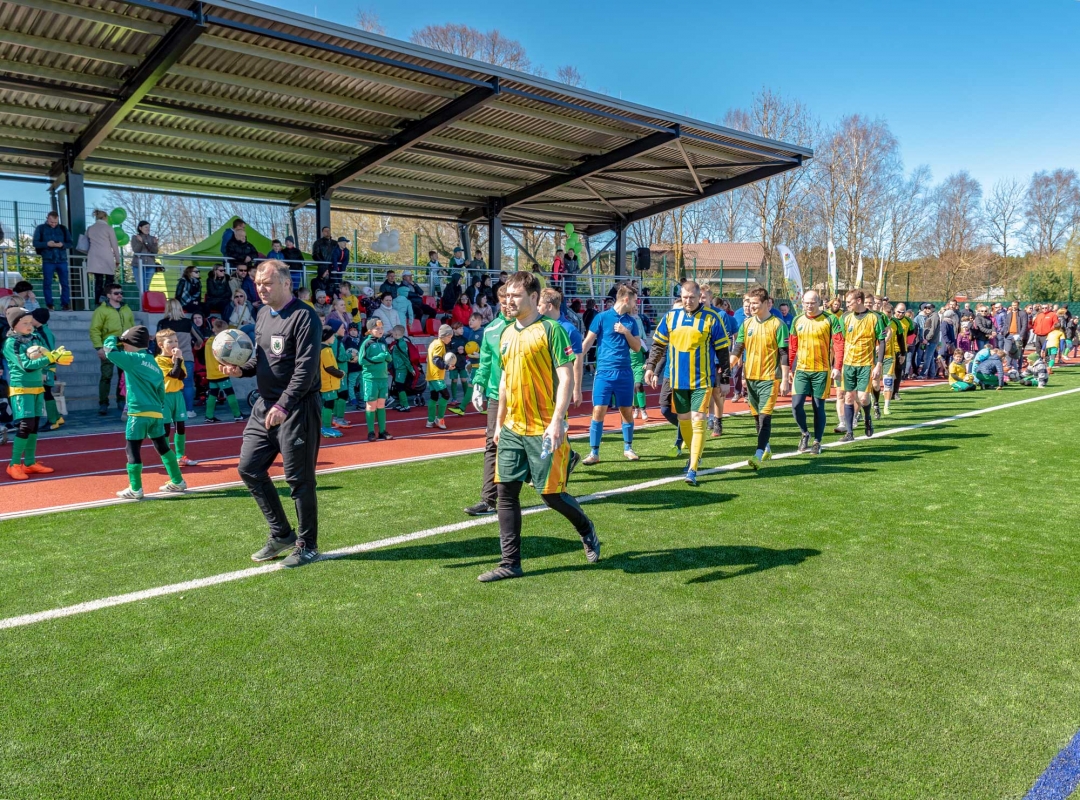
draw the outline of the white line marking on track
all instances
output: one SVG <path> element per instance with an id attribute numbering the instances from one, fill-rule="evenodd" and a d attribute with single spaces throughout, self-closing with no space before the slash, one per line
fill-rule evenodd
<path id="1" fill-rule="evenodd" d="M 16 628 L 164 596 L 176 594 L 254 577 L 283 569 L 280 562 L 104 598 L 59 608 L 0 619 L 0 630 Z M 468 520 L 338 549 L 322 554 L 321 560 L 339 559 L 347 556 L 495 523 L 498 517 L 492 516 Z M 1073 394 L 1080 392 L 1079 387 L 1072 389 L 957 414 L 951 416 L 886 430 L 874 435 L 873 439 L 882 438 L 980 415 Z M 606 490 L 578 498 L 581 503 L 596 502 L 612 497 L 683 481 L 681 474 L 649 481 Z M 724 473 L 746 466 L 748 462 L 744 460 L 699 471 L 699 477 Z M 541 505 L 523 509 L 523 515 L 531 515 L 548 511 L 547 507 Z M 794 451 L 773 456 L 774 461 L 801 455 Z M 823 446 L 832 448 L 854 443 L 836 441 Z M 855 442 L 866 441 L 864 436 L 856 438 Z"/>

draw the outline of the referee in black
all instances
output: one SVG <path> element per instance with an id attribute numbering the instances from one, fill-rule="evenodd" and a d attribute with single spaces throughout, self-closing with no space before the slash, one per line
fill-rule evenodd
<path id="1" fill-rule="evenodd" d="M 299 567 L 318 558 L 317 539 L 316 461 L 320 443 L 321 405 L 320 347 L 322 326 L 314 310 L 294 297 L 290 270 L 282 261 L 272 260 L 260 263 L 254 281 L 263 306 L 258 312 L 255 328 L 255 354 L 243 367 L 221 364 L 222 372 L 231 376 L 256 377 L 260 397 L 250 415 L 244 433 L 238 471 L 268 522 L 270 533 L 266 545 L 251 557 L 255 562 L 266 562 L 290 552 L 281 564 L 286 567 Z M 297 511 L 297 530 L 291 526 L 268 471 L 279 452 L 282 456 L 284 475 Z"/>

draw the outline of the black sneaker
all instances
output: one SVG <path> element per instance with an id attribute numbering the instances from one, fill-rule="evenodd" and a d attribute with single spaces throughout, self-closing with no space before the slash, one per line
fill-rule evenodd
<path id="1" fill-rule="evenodd" d="M 842 437 L 839 441 L 842 443 L 855 441 L 855 437 L 850 431 L 846 431 Z"/>
<path id="2" fill-rule="evenodd" d="M 369 432 L 367 439 L 368 442 L 375 442 L 377 438 L 377 435 L 373 432 Z"/>
<path id="3" fill-rule="evenodd" d="M 212 418 L 204 418 L 204 422 L 208 424 L 213 423 L 218 423 L 221 421 L 215 417 Z"/>
<path id="4" fill-rule="evenodd" d="M 581 457 L 575 450 L 571 449 L 570 454 L 568 468 L 568 475 L 572 474 L 581 461 Z"/>
<path id="5" fill-rule="evenodd" d="M 882 415 L 881 413 L 880 406 L 876 405 L 874 407 L 874 419 L 880 420 Z"/>
<path id="6" fill-rule="evenodd" d="M 272 560 L 276 558 L 295 547 L 296 539 L 295 535 L 291 535 L 290 537 L 281 539 L 269 537 L 265 546 L 250 557 L 254 562 L 263 562 Z"/>
<path id="7" fill-rule="evenodd" d="M 465 508 L 463 512 L 472 517 L 487 516 L 496 513 L 496 507 L 490 505 L 484 501 L 480 501 L 472 506 Z"/>
<path id="8" fill-rule="evenodd" d="M 809 451 L 810 447 L 810 435 L 807 431 L 806 433 L 802 433 L 798 447 L 798 453 L 805 453 Z"/>
<path id="9" fill-rule="evenodd" d="M 493 569 L 478 576 L 477 580 L 480 582 L 492 582 L 507 579 L 523 577 L 524 573 L 520 566 L 500 566 Z"/>
<path id="10" fill-rule="evenodd" d="M 310 563 L 316 560 L 319 556 L 319 550 L 298 545 L 293 550 L 281 563 L 284 568 L 292 568 L 302 566 Z"/>
<path id="11" fill-rule="evenodd" d="M 107 416 L 109 407 L 106 405 L 99 405 L 98 416 Z"/>
<path id="12" fill-rule="evenodd" d="M 394 437 L 385 431 L 381 431 L 378 435 L 378 440 L 388 441 L 393 440 Z"/>
<path id="13" fill-rule="evenodd" d="M 596 532 L 594 523 L 590 519 L 590 532 L 587 536 L 582 538 L 582 542 L 586 555 L 588 563 L 596 563 L 600 557 L 600 543 Z"/>
<path id="14" fill-rule="evenodd" d="M 868 414 L 865 420 L 864 430 L 866 437 L 869 438 L 873 436 L 874 432 L 874 428 L 873 421 Z"/>
<path id="15" fill-rule="evenodd" d="M 821 451 L 821 445 L 820 441 L 814 441 L 810 449 L 810 453 L 813 455 L 819 455 Z"/>

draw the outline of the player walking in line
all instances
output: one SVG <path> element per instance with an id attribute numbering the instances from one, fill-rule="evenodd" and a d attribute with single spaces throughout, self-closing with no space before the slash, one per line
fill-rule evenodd
<path id="1" fill-rule="evenodd" d="M 766 288 L 758 286 L 750 290 L 750 315 L 742 322 L 730 358 L 737 364 L 746 352 L 744 371 L 747 388 L 747 401 L 757 427 L 757 448 L 749 464 L 755 471 L 772 455 L 770 446 L 772 413 L 778 396 L 788 394 L 790 389 L 787 334 L 787 328 L 782 319 L 771 314 L 772 304 Z"/>
<path id="2" fill-rule="evenodd" d="M 533 273 L 517 272 L 506 283 L 506 309 L 513 322 L 504 329 L 499 341 L 502 364 L 498 419 L 495 437 L 497 448 L 496 478 L 502 559 L 497 567 L 477 577 L 482 583 L 523 576 L 520 549 L 522 519 L 519 493 L 524 482 L 531 481 L 546 505 L 570 520 L 581 538 L 587 560 L 592 564 L 600 559 L 600 544 L 594 526 L 575 499 L 565 491 L 570 461 L 566 416 L 574 389 L 573 352 L 564 327 L 538 313 L 541 285 Z"/>
<path id="3" fill-rule="evenodd" d="M 282 563 L 286 567 L 296 567 L 313 562 L 318 556 L 318 530 L 316 484 L 316 464 L 320 440 L 321 406 L 320 350 L 321 324 L 315 310 L 293 296 L 293 285 L 288 265 L 275 259 L 260 264 L 254 281 L 263 306 L 258 312 L 255 331 L 255 353 L 244 367 L 223 364 L 221 370 L 231 376 L 256 377 L 259 396 L 245 427 L 238 471 L 270 526 L 266 545 L 251 556 L 255 562 L 269 561 L 291 550 Z M 285 514 L 278 492 L 268 472 L 279 453 L 282 457 L 283 472 L 296 508 L 297 526 L 295 532 Z"/>
<path id="4" fill-rule="evenodd" d="M 789 359 L 794 374 L 792 393 L 792 412 L 801 433 L 798 452 L 819 454 L 823 435 L 826 427 L 826 402 L 834 381 L 839 382 L 840 374 L 833 361 L 833 336 L 840 332 L 840 322 L 835 316 L 823 310 L 820 295 L 813 289 L 803 295 L 803 312 L 793 320 L 788 339 Z M 807 397 L 811 399 L 814 415 L 813 438 L 808 429 L 805 405 Z"/>
<path id="5" fill-rule="evenodd" d="M 897 365 L 904 362 L 906 355 L 906 331 L 897 318 L 893 315 L 893 307 L 890 301 L 884 297 L 879 300 L 879 307 L 881 315 L 886 326 L 886 339 L 884 356 L 882 364 L 881 391 L 883 398 L 882 413 L 885 417 L 891 414 L 890 404 L 896 392 L 897 374 Z"/>
<path id="6" fill-rule="evenodd" d="M 14 439 L 11 459 L 6 471 L 13 480 L 26 480 L 29 475 L 53 473 L 54 469 L 36 461 L 36 446 L 40 419 L 44 411 L 44 373 L 50 365 L 60 361 L 59 351 L 49 351 L 40 345 L 34 335 L 32 312 L 13 305 L 5 311 L 10 330 L 3 345 L 3 355 L 9 371 L 9 389 L 11 410 L 18 428 Z"/>
<path id="7" fill-rule="evenodd" d="M 593 411 L 589 431 L 590 453 L 583 461 L 584 466 L 599 463 L 599 450 L 603 434 L 604 421 L 613 396 L 621 414 L 624 458 L 636 462 L 639 458 L 632 448 L 634 428 L 633 406 L 634 396 L 634 378 L 630 352 L 642 349 L 641 324 L 631 313 L 636 305 L 638 293 L 631 286 L 623 285 L 618 289 L 613 307 L 595 316 L 582 345 L 583 360 L 593 345 L 597 346 L 596 367 L 594 375 L 592 394 Z"/>
<path id="8" fill-rule="evenodd" d="M 843 377 L 845 394 L 845 417 L 846 431 L 841 441 L 854 441 L 855 407 L 857 403 L 861 407 L 866 437 L 872 437 L 874 430 L 871 414 L 871 397 L 868 390 L 872 380 L 880 379 L 885 348 L 886 329 L 882 315 L 865 307 L 863 290 L 854 289 L 846 294 L 847 311 L 841 319 L 844 341 Z"/>
<path id="9" fill-rule="evenodd" d="M 730 369 L 729 341 L 723 324 L 716 312 L 702 306 L 699 285 L 694 281 L 683 282 L 680 291 L 682 307 L 669 310 L 657 325 L 646 366 L 645 382 L 654 389 L 661 382 L 656 370 L 660 362 L 667 356 L 666 374 L 670 381 L 673 405 L 677 414 L 683 441 L 690 444 L 690 453 L 685 480 L 689 485 L 697 486 L 697 472 L 706 439 L 706 417 L 709 407 L 715 375 L 724 374 Z"/>
<path id="10" fill-rule="evenodd" d="M 481 343 L 479 366 L 474 374 L 472 403 L 477 412 L 484 412 L 486 407 L 487 418 L 481 498 L 479 502 L 463 510 L 470 516 L 485 516 L 496 513 L 498 494 L 494 479 L 495 475 L 497 448 L 495 441 L 495 432 L 499 417 L 499 394 L 502 372 L 502 364 L 499 348 L 501 334 L 511 320 L 507 314 L 506 299 L 506 284 L 498 287 L 499 314 L 485 327 Z"/>
<path id="11" fill-rule="evenodd" d="M 177 453 L 170 448 L 163 423 L 166 395 L 165 378 L 154 357 L 148 351 L 150 337 L 147 329 L 142 325 L 127 329 L 118 337 L 110 336 L 103 343 L 106 359 L 124 372 L 126 387 L 127 419 L 125 433 L 129 487 L 116 493 L 119 498 L 139 500 L 143 499 L 141 449 L 143 441 L 149 437 L 159 454 L 170 478 L 159 490 L 168 493 L 183 493 L 187 488 L 179 467 Z"/>

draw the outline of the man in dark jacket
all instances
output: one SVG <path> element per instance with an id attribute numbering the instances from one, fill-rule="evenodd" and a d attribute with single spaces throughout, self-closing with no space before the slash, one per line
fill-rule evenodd
<path id="1" fill-rule="evenodd" d="M 232 291 L 229 280 L 226 275 L 225 265 L 218 263 L 211 272 L 206 281 L 205 304 L 208 314 L 213 313 L 222 314 L 227 306 L 231 303 Z M 230 246 L 234 243 L 230 240 Z"/>
<path id="2" fill-rule="evenodd" d="M 993 322 L 988 313 L 987 307 L 983 305 L 979 305 L 976 309 L 974 318 L 972 320 L 972 336 L 980 349 L 993 338 L 994 334 Z"/>
<path id="3" fill-rule="evenodd" d="M 321 231 L 321 237 L 315 241 L 312 247 L 312 260 L 318 263 L 325 263 L 329 264 L 334 262 L 334 252 L 338 247 L 332 236 L 330 227 L 324 227 Z"/>
<path id="4" fill-rule="evenodd" d="M 923 320 L 919 336 L 919 349 L 922 354 L 921 371 L 923 377 L 929 379 L 935 378 L 937 373 L 936 359 L 940 335 L 940 319 L 932 304 L 926 303 L 922 308 Z"/>
<path id="5" fill-rule="evenodd" d="M 68 251 L 72 248 L 72 240 L 67 228 L 60 223 L 58 213 L 50 211 L 47 215 L 46 222 L 37 226 L 33 239 L 33 246 L 42 259 L 43 279 L 43 294 L 46 307 L 53 310 L 53 298 L 52 289 L 54 274 L 59 281 L 61 292 L 61 306 L 63 311 L 71 310 L 69 279 Z"/>
<path id="6" fill-rule="evenodd" d="M 281 260 L 292 270 L 302 270 L 303 254 L 295 245 L 295 241 L 292 236 L 287 236 L 281 254 Z"/>
<path id="7" fill-rule="evenodd" d="M 246 238 L 246 228 L 242 223 L 233 227 L 233 236 L 225 246 L 225 254 L 234 271 L 239 265 L 246 265 L 250 268 L 254 267 L 259 254 L 255 247 Z"/>

